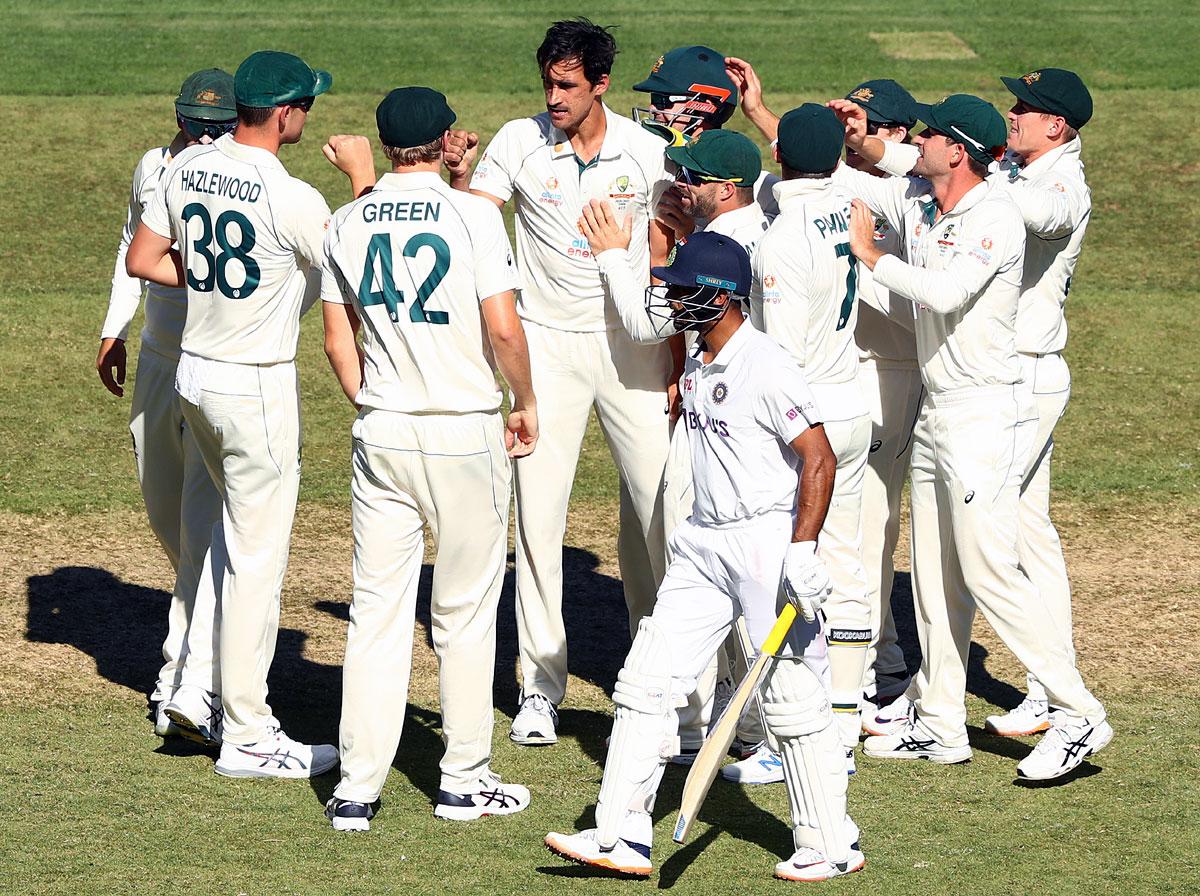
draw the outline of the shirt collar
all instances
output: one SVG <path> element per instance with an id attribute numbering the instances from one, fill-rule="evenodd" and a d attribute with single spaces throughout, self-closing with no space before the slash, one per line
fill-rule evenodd
<path id="1" fill-rule="evenodd" d="M 702 361 L 703 348 L 698 340 L 696 347 L 697 356 L 701 361 L 701 369 L 708 369 L 715 366 L 726 367 L 733 361 L 750 338 L 750 332 L 754 328 L 748 317 L 744 317 L 741 325 L 712 360 L 706 364 Z"/>
<path id="2" fill-rule="evenodd" d="M 730 236 L 741 226 L 755 223 L 766 217 L 757 202 L 752 202 L 745 206 L 725 212 L 708 222 L 704 228 L 705 231 Z"/>
<path id="3" fill-rule="evenodd" d="M 376 185 L 376 189 L 399 190 L 410 190 L 445 184 L 442 178 L 437 174 L 433 172 L 420 171 L 399 173 L 391 172 L 386 173 L 379 178 Z"/>
<path id="4" fill-rule="evenodd" d="M 961 197 L 954 207 L 943 214 L 941 219 L 960 216 L 984 199 L 990 188 L 988 181 L 983 180 Z"/>
<path id="5" fill-rule="evenodd" d="M 782 212 L 785 206 L 823 192 L 827 190 L 833 182 L 832 178 L 795 178 L 776 183 L 773 188 L 773 193 Z"/>
<path id="6" fill-rule="evenodd" d="M 620 128 L 626 123 L 624 119 L 614 113 L 603 102 L 601 103 L 605 116 L 605 133 L 600 151 L 595 160 L 584 160 L 588 162 L 618 158 L 623 151 Z M 549 131 L 548 140 L 553 158 L 562 158 L 576 155 L 576 151 L 565 132 L 552 125 Z"/>
<path id="7" fill-rule="evenodd" d="M 265 149 L 239 143 L 234 140 L 233 134 L 224 134 L 211 144 L 228 157 L 254 165 L 258 166 L 274 168 L 286 173 L 286 168 L 276 155 Z"/>
<path id="8" fill-rule="evenodd" d="M 1080 138 L 1076 137 L 1066 143 L 1044 154 L 1032 162 L 1021 167 L 1018 176 L 1022 179 L 1028 179 L 1054 167 L 1061 159 L 1068 158 L 1076 159 L 1080 156 L 1081 145 Z"/>

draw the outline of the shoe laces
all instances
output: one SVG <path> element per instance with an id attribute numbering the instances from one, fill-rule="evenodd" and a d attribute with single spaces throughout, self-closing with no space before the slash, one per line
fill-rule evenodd
<path id="1" fill-rule="evenodd" d="M 1048 706 L 1047 701 L 1041 700 L 1026 696 L 1018 707 L 1010 711 L 1010 714 L 1017 714 L 1025 712 L 1035 715 L 1047 714 L 1048 710 Z"/>
<path id="2" fill-rule="evenodd" d="M 523 700 L 521 708 L 523 712 L 527 705 L 532 711 L 548 715 L 554 718 L 557 714 L 553 704 L 548 698 L 543 695 L 534 693 L 530 695 Z"/>

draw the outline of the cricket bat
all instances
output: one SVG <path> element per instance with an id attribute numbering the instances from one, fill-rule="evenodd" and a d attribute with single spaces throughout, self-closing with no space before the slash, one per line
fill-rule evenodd
<path id="1" fill-rule="evenodd" d="M 784 606 L 770 632 L 761 647 L 760 654 L 737 689 L 725 710 L 716 722 L 698 753 L 685 781 L 679 813 L 673 835 L 674 842 L 684 842 L 695 820 L 727 752 L 735 736 L 738 722 L 756 690 L 771 661 L 787 635 L 796 617 L 796 608 L 789 603 Z"/>

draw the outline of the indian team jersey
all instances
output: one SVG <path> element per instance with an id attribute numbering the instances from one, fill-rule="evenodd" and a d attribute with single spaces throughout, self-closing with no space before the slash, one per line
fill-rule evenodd
<path id="1" fill-rule="evenodd" d="M 606 132 L 598 158 L 582 164 L 565 133 L 551 125 L 548 114 L 508 122 L 498 131 L 475 169 L 470 187 L 505 201 L 515 196 L 517 260 L 522 282 L 518 308 L 523 318 L 557 330 L 595 332 L 622 326 L 605 293 L 596 261 L 577 225 L 584 205 L 592 198 L 608 201 L 619 218 L 633 214 L 632 241 L 627 254 L 644 286 L 649 284 L 648 226 L 655 202 L 669 183 L 664 166 L 663 141 L 634 122 L 605 109 Z"/>
<path id="2" fill-rule="evenodd" d="M 181 337 L 186 317 L 186 291 L 182 288 L 169 287 L 131 277 L 126 273 L 125 264 L 127 250 L 145 209 L 157 189 L 163 175 L 173 159 L 167 147 L 157 147 L 144 154 L 134 171 L 125 224 L 119 244 L 107 314 L 101 330 L 101 338 L 127 339 L 129 327 L 140 303 L 143 284 L 146 288 L 145 318 L 141 336 L 142 347 L 175 360 L 179 358 Z"/>
<path id="3" fill-rule="evenodd" d="M 182 352 L 210 360 L 247 364 L 268 364 L 293 361 L 296 353 L 301 309 L 308 291 L 307 276 L 313 266 L 319 269 L 322 245 L 330 209 L 315 188 L 289 175 L 277 157 L 266 150 L 237 143 L 230 134 L 208 145 L 196 145 L 180 153 L 164 175 L 161 186 L 145 209 L 143 220 L 153 232 L 177 241 L 186 275 L 187 313 L 181 344 Z"/>
<path id="4" fill-rule="evenodd" d="M 500 211 L 487 199 L 451 189 L 435 172 L 384 174 L 371 192 L 336 211 L 325 240 L 322 297 L 325 302 L 352 304 L 363 323 L 364 381 L 356 400 L 361 407 L 407 413 L 462 413 L 495 411 L 502 403 L 480 305 L 487 298 L 517 288 L 518 279 Z"/>
<path id="5" fill-rule="evenodd" d="M 712 361 L 704 364 L 699 346 L 686 358 L 682 384 L 682 424 L 688 426 L 695 494 L 692 520 L 704 526 L 730 525 L 774 511 L 794 512 L 798 483 L 798 457 L 789 445 L 795 438 L 823 419 L 800 364 L 773 340 L 747 323 L 743 323 Z"/>
<path id="6" fill-rule="evenodd" d="M 1011 154 L 1001 163 L 1000 170 L 988 180 L 1000 182 L 1020 210 L 1028 233 L 1017 322 L 1017 349 L 1025 354 L 1044 354 L 1061 351 L 1066 345 L 1068 331 L 1064 308 L 1072 277 L 1090 218 L 1091 200 L 1080 155 L 1080 138 L 1076 138 L 1024 166 Z"/>
<path id="7" fill-rule="evenodd" d="M 925 386 L 931 393 L 940 394 L 964 388 L 1013 384 L 1021 380 L 1015 335 L 1017 310 L 1025 250 L 1025 229 L 1019 209 L 1004 191 L 988 181 L 978 184 L 940 217 L 927 180 L 914 177 L 877 178 L 841 165 L 834 178 L 904 234 L 907 260 L 886 254 L 873 270 L 876 284 L 905 296 L 916 304 L 915 330 L 918 358 Z"/>
<path id="8" fill-rule="evenodd" d="M 751 318 L 755 325 L 778 342 L 799 361 L 819 400 L 826 420 L 849 420 L 867 412 L 857 384 L 858 354 L 854 336 L 858 313 L 856 298 L 857 265 L 849 246 L 850 194 L 825 178 L 783 180 L 774 189 L 781 211 L 761 241 L 753 259 L 754 279 L 751 295 Z"/>

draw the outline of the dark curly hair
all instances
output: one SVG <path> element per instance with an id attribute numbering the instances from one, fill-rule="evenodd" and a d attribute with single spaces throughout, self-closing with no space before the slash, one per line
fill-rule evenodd
<path id="1" fill-rule="evenodd" d="M 536 55 L 540 71 L 544 74 L 551 65 L 567 61 L 581 64 L 586 80 L 593 85 L 603 76 L 610 74 L 618 48 L 608 26 L 600 26 L 583 17 L 556 22 L 548 29 Z"/>

